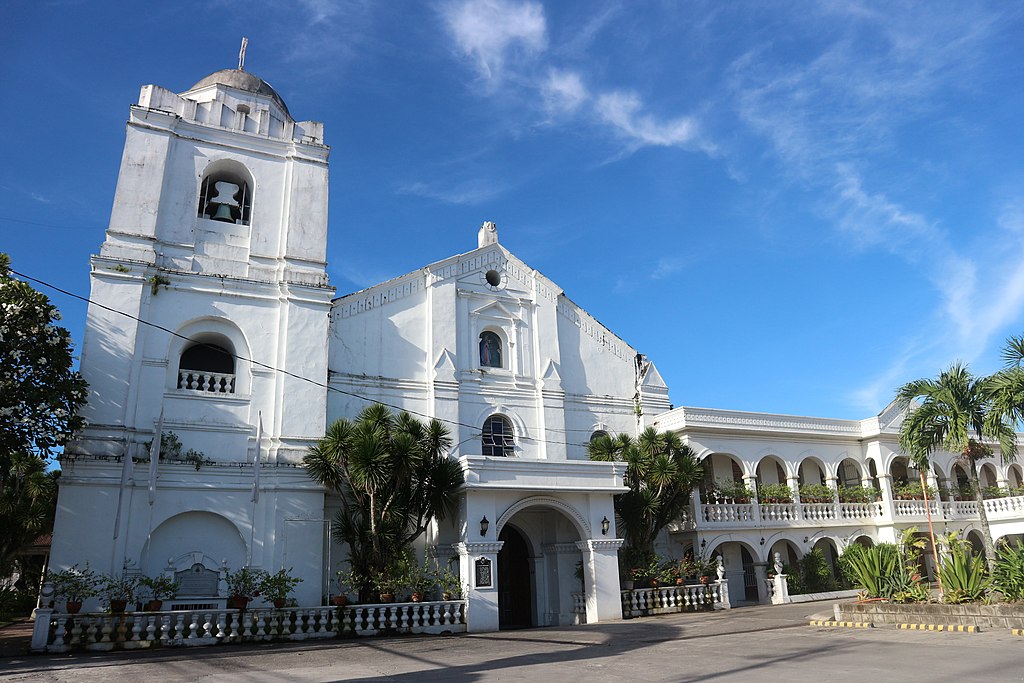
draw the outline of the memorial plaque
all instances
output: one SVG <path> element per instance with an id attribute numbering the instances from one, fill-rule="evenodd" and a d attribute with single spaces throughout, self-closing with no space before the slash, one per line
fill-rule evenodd
<path id="1" fill-rule="evenodd" d="M 484 558 L 480 558 L 475 563 L 475 583 L 476 587 L 492 587 L 492 573 L 491 560 Z"/>
<path id="2" fill-rule="evenodd" d="M 219 572 L 212 570 L 206 569 L 204 565 L 198 563 L 186 570 L 175 572 L 175 578 L 180 584 L 179 595 L 194 596 L 214 596 L 218 594 Z"/>

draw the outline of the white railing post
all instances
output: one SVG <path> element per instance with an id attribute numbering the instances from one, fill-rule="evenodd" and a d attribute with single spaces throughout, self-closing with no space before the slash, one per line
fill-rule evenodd
<path id="1" fill-rule="evenodd" d="M 726 579 L 726 574 L 723 557 L 720 553 L 717 557 L 716 565 L 718 602 L 714 605 L 714 609 L 731 609 L 731 605 L 730 601 L 728 583 Z"/>
<path id="2" fill-rule="evenodd" d="M 35 618 L 30 645 L 30 649 L 34 652 L 41 652 L 45 650 L 48 643 L 51 624 L 51 617 L 54 610 L 47 608 L 40 608 L 35 611 Z"/>

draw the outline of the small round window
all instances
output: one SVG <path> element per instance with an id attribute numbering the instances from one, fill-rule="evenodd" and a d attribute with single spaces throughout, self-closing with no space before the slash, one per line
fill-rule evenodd
<path id="1" fill-rule="evenodd" d="M 498 287 L 502 284 L 502 279 L 501 275 L 497 270 L 491 269 L 486 272 L 485 277 L 487 283 L 492 287 Z"/>

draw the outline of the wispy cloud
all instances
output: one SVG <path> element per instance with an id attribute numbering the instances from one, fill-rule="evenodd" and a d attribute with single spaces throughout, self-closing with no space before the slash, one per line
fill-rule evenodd
<path id="1" fill-rule="evenodd" d="M 478 205 L 491 200 L 508 190 L 508 185 L 491 179 L 477 178 L 448 184 L 442 182 L 427 183 L 418 181 L 397 187 L 397 193 L 411 195 L 437 200 L 447 204 L 460 205 Z"/>
<path id="2" fill-rule="evenodd" d="M 599 96 L 595 104 L 595 111 L 599 119 L 608 124 L 620 135 L 628 140 L 630 144 L 639 147 L 647 146 L 682 147 L 693 145 L 698 139 L 696 122 L 692 117 L 686 116 L 660 121 L 644 110 L 644 106 L 639 96 L 632 92 L 612 91 Z M 710 144 L 703 143 L 704 147 L 710 149 Z"/>
<path id="3" fill-rule="evenodd" d="M 483 78 L 500 80 L 503 74 L 503 68 L 509 53 L 517 53 L 521 56 L 539 53 L 547 47 L 546 21 L 542 5 L 534 2 L 514 2 L 507 0 L 470 0 L 442 5 L 441 13 L 447 27 L 461 52 L 473 61 L 477 70 Z"/>
<path id="4" fill-rule="evenodd" d="M 656 280 L 664 279 L 676 274 L 684 268 L 689 263 L 689 259 L 682 257 L 662 257 L 656 262 L 655 267 L 650 274 L 650 278 Z"/>
<path id="5" fill-rule="evenodd" d="M 573 71 L 550 69 L 546 78 L 541 85 L 541 93 L 548 111 L 559 114 L 569 114 L 574 112 L 589 99 L 589 94 L 579 74 Z"/>

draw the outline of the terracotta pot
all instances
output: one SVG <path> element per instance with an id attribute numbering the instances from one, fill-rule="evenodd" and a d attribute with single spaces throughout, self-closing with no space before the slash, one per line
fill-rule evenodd
<path id="1" fill-rule="evenodd" d="M 120 600 L 110 599 L 110 608 L 112 613 L 124 613 L 126 609 L 127 605 L 127 600 L 119 599 Z"/>
<path id="2" fill-rule="evenodd" d="M 448 601 L 453 599 L 453 597 L 452 593 L 448 592 L 443 592 L 442 594 L 442 598 L 444 601 Z"/>
<path id="3" fill-rule="evenodd" d="M 284 598 L 273 599 L 272 603 L 276 609 L 280 609 L 285 607 L 287 600 Z"/>
<path id="4" fill-rule="evenodd" d="M 709 585 L 711 581 L 711 577 L 706 575 L 700 577 L 700 583 L 703 585 Z"/>
<path id="5" fill-rule="evenodd" d="M 411 601 L 414 602 L 419 602 L 423 601 L 423 594 L 420 592 L 413 592 L 411 595 Z"/>
<path id="6" fill-rule="evenodd" d="M 229 608 L 242 610 L 246 609 L 247 605 L 250 600 L 249 596 L 237 595 L 231 595 L 228 600 L 228 604 Z"/>
<path id="7" fill-rule="evenodd" d="M 145 611 L 153 612 L 162 610 L 163 601 L 158 599 L 153 599 L 146 603 L 145 607 Z"/>
<path id="8" fill-rule="evenodd" d="M 334 595 L 331 599 L 332 604 L 339 607 L 348 605 L 348 595 Z"/>
<path id="9" fill-rule="evenodd" d="M 683 578 L 680 577 L 675 579 L 675 585 L 680 586 L 684 585 L 685 582 Z"/>
<path id="10" fill-rule="evenodd" d="M 75 614 L 79 613 L 83 605 L 82 601 L 72 601 L 70 600 L 66 602 L 66 609 L 68 614 Z"/>
<path id="11" fill-rule="evenodd" d="M 379 597 L 381 603 L 393 603 L 395 600 L 395 595 L 392 593 L 381 593 Z"/>

